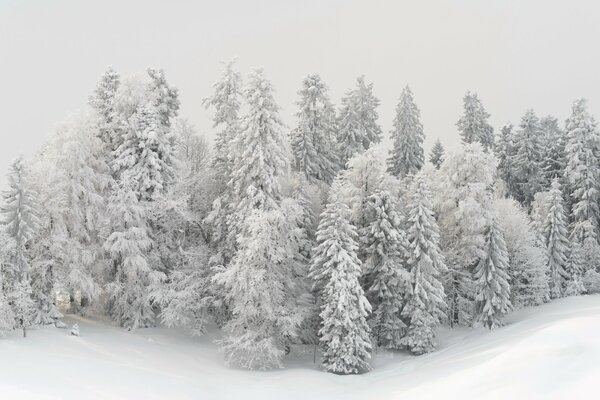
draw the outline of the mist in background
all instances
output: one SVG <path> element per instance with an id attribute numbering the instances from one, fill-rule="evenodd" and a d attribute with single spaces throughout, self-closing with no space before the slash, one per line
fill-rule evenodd
<path id="1" fill-rule="evenodd" d="M 398 98 L 404 85 L 410 84 L 421 112 L 426 138 L 426 153 L 438 137 L 446 147 L 458 142 L 459 138 L 455 124 L 462 111 L 462 98 L 467 89 L 479 93 L 496 132 L 509 120 L 516 124 L 527 109 L 533 107 L 539 116 L 551 114 L 564 121 L 575 98 L 587 97 L 591 113 L 600 116 L 600 52 L 594 42 L 600 37 L 600 6 L 594 1 L 484 1 L 468 0 L 446 1 L 251 0 L 211 1 L 106 0 L 98 1 L 54 0 L 0 0 L 0 185 L 4 186 L 6 167 L 20 153 L 29 156 L 44 144 L 56 123 L 84 107 L 100 76 L 110 64 L 122 75 L 142 71 L 151 66 L 165 69 L 169 83 L 180 89 L 181 116 L 188 118 L 207 137 L 212 139 L 211 112 L 203 109 L 201 99 L 209 94 L 222 69 L 221 61 L 238 57 L 237 68 L 245 74 L 255 67 L 263 67 L 277 89 L 276 99 L 282 108 L 281 115 L 290 128 L 295 124 L 296 94 L 305 75 L 317 71 L 329 86 L 332 100 L 337 106 L 343 93 L 354 86 L 356 77 L 364 73 L 382 103 L 379 112 L 387 143 Z"/>

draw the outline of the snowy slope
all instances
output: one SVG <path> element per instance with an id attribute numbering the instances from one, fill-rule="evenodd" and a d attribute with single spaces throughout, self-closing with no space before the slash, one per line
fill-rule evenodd
<path id="1" fill-rule="evenodd" d="M 600 391 L 600 295 L 559 300 L 537 308 L 517 311 L 508 318 L 509 326 L 493 331 L 460 329 L 451 331 L 444 328 L 440 333 L 440 347 L 437 352 L 419 357 L 402 354 L 380 353 L 374 358 L 374 372 L 359 376 L 338 376 L 321 372 L 312 362 L 312 349 L 295 349 L 286 369 L 267 372 L 249 372 L 225 367 L 212 341 L 216 337 L 191 338 L 181 332 L 161 328 L 141 330 L 132 334 L 100 321 L 78 318 L 67 318 L 67 324 L 79 323 L 81 337 L 70 336 L 67 331 L 49 327 L 31 331 L 26 340 L 16 333 L 0 342 L 0 399 L 300 399 L 414 399 L 441 398 L 445 399 L 518 398 L 598 398 Z"/>

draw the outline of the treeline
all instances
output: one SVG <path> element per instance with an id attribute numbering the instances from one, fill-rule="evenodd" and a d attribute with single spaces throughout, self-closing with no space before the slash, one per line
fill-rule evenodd
<path id="1" fill-rule="evenodd" d="M 89 109 L 66 120 L 30 161 L 16 160 L 11 166 L 1 208 L 4 219 L 1 254 L 0 331 L 62 322 L 56 298 L 67 295 L 72 313 L 105 313 L 128 331 L 153 325 L 182 326 L 199 336 L 214 323 L 224 332 L 219 344 L 228 363 L 251 369 L 280 368 L 293 344 L 320 345 L 324 370 L 343 375 L 368 371 L 370 354 L 377 347 L 421 354 L 435 350 L 435 328 L 441 324 L 496 328 L 511 309 L 540 304 L 559 297 L 600 291 L 598 232 L 599 210 L 600 135 L 583 99 L 576 101 L 563 129 L 554 117 L 539 118 L 529 110 L 516 129 L 508 123 L 496 137 L 478 95 L 467 93 L 457 126 L 463 143 L 447 153 L 438 140 L 428 157 L 432 165 L 425 167 L 424 133 L 414 96 L 408 86 L 402 91 L 390 134 L 394 145 L 386 155 L 378 145 L 384 136 L 376 114 L 379 102 L 363 76 L 344 96 L 338 109 L 331 102 L 326 85 L 317 73 L 305 77 L 298 92 L 296 125 L 289 131 L 281 121 L 272 86 L 261 69 L 243 77 L 229 62 L 203 104 L 212 111 L 216 138 L 212 149 L 185 119 L 179 118 L 179 96 L 160 70 L 124 77 L 109 68 L 89 98 Z"/>

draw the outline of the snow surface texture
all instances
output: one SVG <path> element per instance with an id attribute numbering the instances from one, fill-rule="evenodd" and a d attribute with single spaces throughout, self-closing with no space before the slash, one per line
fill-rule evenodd
<path id="1" fill-rule="evenodd" d="M 440 346 L 436 352 L 417 357 L 402 353 L 379 352 L 374 358 L 374 371 L 358 376 L 341 376 L 325 373 L 312 363 L 312 350 L 294 348 L 285 369 L 266 372 L 244 371 L 225 367 L 210 334 L 200 338 L 192 338 L 177 330 L 162 328 L 143 329 L 130 333 L 101 321 L 71 317 L 66 318 L 67 324 L 79 324 L 81 337 L 71 336 L 69 332 L 49 326 L 30 331 L 26 340 L 16 331 L 0 342 L 0 399 L 254 399 L 468 399 L 546 399 L 593 398 L 598 394 L 600 377 L 600 296 L 585 296 L 561 299 L 539 307 L 521 310 L 508 315 L 507 326 L 491 331 L 483 329 L 440 329 L 438 336 Z"/>

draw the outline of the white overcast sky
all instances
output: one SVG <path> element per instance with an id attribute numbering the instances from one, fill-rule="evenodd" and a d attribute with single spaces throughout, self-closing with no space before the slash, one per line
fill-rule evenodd
<path id="1" fill-rule="evenodd" d="M 222 61 L 237 56 L 239 69 L 245 73 L 254 67 L 264 67 L 275 86 L 284 121 L 292 127 L 296 92 L 304 75 L 318 71 L 329 86 L 333 102 L 338 103 L 344 92 L 354 85 L 356 76 L 363 74 L 375 84 L 375 94 L 381 99 L 380 122 L 388 137 L 395 106 L 403 85 L 410 84 L 421 111 L 428 149 L 437 137 L 448 146 L 458 141 L 455 124 L 461 112 L 463 94 L 468 90 L 476 91 L 484 102 L 496 131 L 508 120 L 516 122 L 527 108 L 534 108 L 539 115 L 553 114 L 563 120 L 569 115 L 571 101 L 578 97 L 587 97 L 592 112 L 600 117 L 600 9 L 595 1 L 560 1 L 538 0 L 504 1 L 458 0 L 451 1 L 233 0 L 229 1 L 137 0 L 0 0 L 0 175 L 17 154 L 31 155 L 46 139 L 56 123 L 69 114 L 83 108 L 100 75 L 110 64 L 123 74 L 144 70 L 147 66 L 163 67 L 170 82 L 181 90 L 181 113 L 210 137 L 210 111 L 204 111 L 200 100 L 211 92 L 211 84 L 218 78 Z"/>

